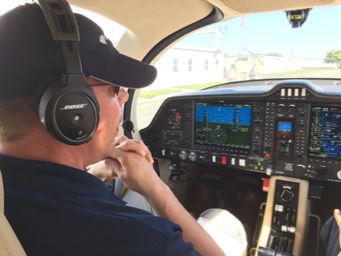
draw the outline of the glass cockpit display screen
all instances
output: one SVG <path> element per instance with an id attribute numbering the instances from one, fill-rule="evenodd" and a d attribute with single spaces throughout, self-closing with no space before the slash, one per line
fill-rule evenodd
<path id="1" fill-rule="evenodd" d="M 309 148 L 309 156 L 315 157 L 326 158 L 336 158 L 341 159 L 341 107 L 321 106 L 316 106 L 311 109 L 310 135 Z"/>
<path id="2" fill-rule="evenodd" d="M 195 108 L 195 144 L 220 146 L 230 148 L 235 148 L 250 149 L 251 139 L 251 128 L 252 106 L 248 104 L 228 104 L 206 103 L 196 103 Z"/>

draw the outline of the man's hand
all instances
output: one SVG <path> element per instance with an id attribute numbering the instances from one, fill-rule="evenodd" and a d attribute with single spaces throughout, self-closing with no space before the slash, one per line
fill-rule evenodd
<path id="1" fill-rule="evenodd" d="M 153 159 L 151 153 L 142 141 L 136 141 L 130 140 L 124 136 L 120 136 L 115 139 L 113 146 L 115 148 L 121 149 L 126 152 L 133 152 L 146 159 L 149 163 L 153 164 Z M 115 168 L 117 168 L 115 161 L 111 158 L 108 158 L 103 161 L 101 161 L 93 165 L 89 166 L 90 168 L 88 172 L 95 176 L 103 181 L 107 179 L 114 179 L 118 177 L 117 172 L 116 174 Z"/>
<path id="2" fill-rule="evenodd" d="M 126 186 L 132 190 L 141 194 L 147 197 L 153 195 L 152 190 L 164 185 L 164 184 L 160 179 L 153 168 L 152 163 L 153 163 L 153 159 L 151 154 L 147 147 L 143 143 L 142 141 L 135 141 L 120 137 L 115 140 L 115 147 L 111 157 L 105 160 L 106 164 L 110 165 L 115 172 Z"/>
<path id="3" fill-rule="evenodd" d="M 114 145 L 117 148 L 121 149 L 125 151 L 132 151 L 142 156 L 143 156 L 152 164 L 154 161 L 151 153 L 145 144 L 141 140 L 137 141 L 134 141 L 129 139 L 125 136 L 122 136 L 115 138 Z"/>
<path id="4" fill-rule="evenodd" d="M 112 166 L 108 165 L 104 159 L 103 161 L 97 162 L 97 163 L 90 166 L 89 165 L 88 173 L 89 173 L 95 176 L 103 181 L 108 180 L 106 179 L 111 180 L 117 178 L 118 176 Z"/>

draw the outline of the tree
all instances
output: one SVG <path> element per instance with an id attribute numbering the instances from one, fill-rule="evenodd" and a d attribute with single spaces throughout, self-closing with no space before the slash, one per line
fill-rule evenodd
<path id="1" fill-rule="evenodd" d="M 273 53 L 275 52 L 266 54 L 268 56 L 282 57 L 282 55 L 278 53 Z"/>
<path id="2" fill-rule="evenodd" d="M 327 53 L 326 58 L 324 60 L 325 63 L 329 63 L 336 64 L 338 68 L 341 68 L 341 49 L 335 49 L 331 50 L 331 51 Z"/>

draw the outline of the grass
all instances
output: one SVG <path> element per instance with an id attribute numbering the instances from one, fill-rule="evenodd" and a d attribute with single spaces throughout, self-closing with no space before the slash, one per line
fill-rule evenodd
<path id="1" fill-rule="evenodd" d="M 166 94 L 177 93 L 183 92 L 183 90 L 171 89 L 162 89 L 164 90 L 159 89 L 158 90 L 154 90 L 142 91 L 140 92 L 139 97 L 142 98 L 151 99 L 158 96 Z"/>
<path id="2" fill-rule="evenodd" d="M 151 99 L 158 96 L 168 94 L 179 93 L 189 91 L 195 91 L 204 89 L 209 87 L 215 85 L 219 84 L 219 82 L 210 82 L 212 83 L 195 84 L 179 86 L 174 87 L 165 89 L 149 90 L 142 90 L 140 93 L 139 97 L 142 98 Z M 222 80 L 221 84 L 223 82 Z"/>
<path id="3" fill-rule="evenodd" d="M 218 84 L 226 82 L 227 81 L 222 81 L 220 82 L 216 82 L 197 84 L 185 85 L 181 86 L 177 86 L 165 89 L 147 90 L 142 90 L 139 97 L 147 99 L 151 99 L 161 95 L 172 94 L 174 94 L 189 91 L 195 91 L 204 89 Z M 269 77 L 275 78 L 276 77 L 290 76 L 291 75 L 308 73 L 316 71 L 321 70 L 321 68 L 308 68 L 306 69 L 297 70 L 293 71 L 289 71 L 278 73 L 273 73 L 268 75 L 264 75 L 263 79 L 264 78 Z"/>
<path id="4" fill-rule="evenodd" d="M 180 86 L 179 88 L 183 89 L 194 90 L 201 90 L 218 84 L 226 82 L 227 81 L 222 81 L 220 82 L 213 82 L 209 83 L 197 84 L 188 85 Z"/>
<path id="5" fill-rule="evenodd" d="M 285 74 L 287 75 L 308 73 L 316 71 L 320 71 L 322 69 L 320 68 L 315 68 L 317 69 L 311 68 L 307 68 L 305 69 L 296 70 L 277 73 L 272 73 L 270 74 L 271 76 Z M 324 68 L 327 69 L 329 68 Z M 331 67 L 330 69 L 332 69 Z"/>

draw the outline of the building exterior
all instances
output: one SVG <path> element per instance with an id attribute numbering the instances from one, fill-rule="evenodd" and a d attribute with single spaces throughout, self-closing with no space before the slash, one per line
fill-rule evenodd
<path id="1" fill-rule="evenodd" d="M 297 71 L 305 69 L 328 68 L 337 68 L 335 64 L 328 64 L 323 62 L 323 59 L 304 59 L 285 57 L 277 56 L 259 55 L 255 55 L 249 54 L 251 55 L 227 56 L 225 58 L 225 67 L 227 67 L 228 73 L 230 70 L 229 81 L 233 81 L 265 78 L 270 76 L 275 77 L 277 73 L 279 78 L 281 73 L 292 71 Z"/>
<path id="2" fill-rule="evenodd" d="M 256 55 L 251 53 L 247 55 L 229 56 L 225 56 L 223 52 L 213 49 L 195 48 L 176 46 L 167 51 L 158 61 L 156 65 L 158 72 L 157 80 L 150 86 L 146 90 L 175 87 L 187 85 L 203 84 L 217 82 L 217 83 L 234 81 L 258 79 L 270 77 L 281 77 L 282 73 L 293 71 L 299 71 L 303 69 L 326 68 L 337 68 L 335 64 L 328 64 L 323 62 L 323 59 L 316 59 L 306 60 L 297 58 L 263 55 Z"/>
<path id="3" fill-rule="evenodd" d="M 156 68 L 158 69 L 158 75 L 156 81 L 148 88 L 152 89 L 156 87 L 160 88 L 167 84 L 167 87 L 173 87 L 185 85 L 208 83 L 216 81 L 224 81 L 224 54 L 220 51 L 216 51 L 211 49 L 187 48 L 177 46 L 179 47 L 174 47 L 169 50 L 160 58 L 156 64 Z"/>

